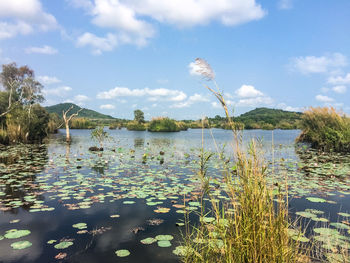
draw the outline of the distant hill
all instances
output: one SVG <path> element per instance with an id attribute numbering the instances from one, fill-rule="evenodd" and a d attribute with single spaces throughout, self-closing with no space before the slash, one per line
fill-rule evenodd
<path id="1" fill-rule="evenodd" d="M 244 129 L 296 129 L 300 128 L 300 121 L 302 116 L 302 112 L 294 112 L 286 111 L 278 109 L 260 108 L 256 108 L 237 117 L 233 117 L 234 122 L 237 124 L 243 124 Z M 213 118 L 209 118 L 210 122 L 216 127 L 229 128 L 226 124 L 226 117 L 222 117 L 217 115 Z"/>
<path id="2" fill-rule="evenodd" d="M 48 112 L 51 113 L 57 113 L 61 118 L 62 116 L 62 111 L 65 110 L 65 111 L 71 107 L 73 104 L 73 109 L 69 112 L 72 113 L 76 113 L 81 107 L 75 104 L 71 103 L 61 103 L 56 105 L 45 107 Z M 79 117 L 84 117 L 90 119 L 116 119 L 109 115 L 102 114 L 93 110 L 83 108 L 83 110 L 79 113 Z"/>
<path id="3" fill-rule="evenodd" d="M 263 108 L 257 108 L 255 109 L 240 115 L 239 117 L 234 117 L 234 121 L 244 123 L 245 129 L 250 129 L 259 128 L 256 126 L 262 126 L 260 127 L 267 126 L 264 128 L 278 128 L 285 129 L 294 128 L 298 128 L 299 122 L 301 118 L 302 114 L 301 112 L 296 112 L 286 111 L 278 109 L 272 109 L 261 107 Z"/>

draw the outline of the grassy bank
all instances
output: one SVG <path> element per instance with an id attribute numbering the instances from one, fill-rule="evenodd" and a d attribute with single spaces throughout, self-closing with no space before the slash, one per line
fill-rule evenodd
<path id="1" fill-rule="evenodd" d="M 298 142 L 305 142 L 310 143 L 312 147 L 319 149 L 323 151 L 348 152 L 350 151 L 350 118 L 338 112 L 333 108 L 312 108 L 312 107 L 304 113 L 301 122 L 302 132 L 297 139 Z"/>

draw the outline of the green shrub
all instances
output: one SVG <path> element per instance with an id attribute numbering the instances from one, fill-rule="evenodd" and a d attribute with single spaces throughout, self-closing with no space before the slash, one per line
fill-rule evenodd
<path id="1" fill-rule="evenodd" d="M 126 127 L 128 130 L 137 131 L 145 131 L 146 129 L 146 128 L 145 124 L 141 123 L 139 123 L 136 121 L 132 121 L 128 123 Z"/>
<path id="2" fill-rule="evenodd" d="M 302 132 L 297 139 L 298 142 L 306 142 L 311 143 L 312 147 L 325 151 L 347 152 L 350 151 L 350 118 L 344 115 L 339 113 L 333 108 L 324 107 L 315 108 L 311 108 L 305 112 L 302 118 L 301 122 Z"/>
<path id="3" fill-rule="evenodd" d="M 161 117 L 157 118 L 153 118 L 149 124 L 148 130 L 152 132 L 176 132 L 180 131 L 180 129 L 176 123 L 176 121 L 168 118 L 166 117 Z"/>
<path id="4" fill-rule="evenodd" d="M 87 118 L 73 118 L 71 121 L 70 128 L 73 129 L 94 129 L 96 127 L 96 123 L 95 123 Z"/>

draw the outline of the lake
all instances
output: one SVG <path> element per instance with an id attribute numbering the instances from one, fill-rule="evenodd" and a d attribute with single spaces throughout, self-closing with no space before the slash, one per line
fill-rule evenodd
<path id="1" fill-rule="evenodd" d="M 54 135 L 43 145 L 24 145 L 0 148 L 0 262 L 59 262 L 56 256 L 65 262 L 179 262 L 179 258 L 172 252 L 182 241 L 184 213 L 189 212 L 192 224 L 196 222 L 198 182 L 196 175 L 199 168 L 197 161 L 202 143 L 206 151 L 218 152 L 223 151 L 229 157 L 232 152 L 232 132 L 220 129 L 183 131 L 176 133 L 156 133 L 121 130 L 108 130 L 111 139 L 105 143 L 103 153 L 89 152 L 88 147 L 98 144 L 90 139 L 90 130 L 71 130 L 72 142 L 70 146 L 65 143 L 64 130 Z M 260 144 L 269 167 L 268 180 L 271 185 L 281 185 L 287 178 L 290 198 L 289 206 L 292 216 L 300 219 L 308 235 L 315 235 L 320 242 L 325 242 L 328 237 L 311 229 L 328 227 L 334 229 L 340 238 L 327 246 L 344 246 L 349 244 L 350 192 L 350 155 L 329 155 L 315 153 L 305 145 L 294 145 L 299 130 L 248 130 L 243 132 L 243 143 L 246 148 L 251 138 L 256 138 Z M 214 157 L 210 163 L 209 172 L 215 182 L 222 182 L 220 164 Z M 120 258 L 115 252 L 121 250 L 128 250 L 130 255 Z M 224 201 L 226 197 L 219 188 L 216 192 L 217 198 Z M 156 238 L 152 244 L 147 244 L 146 238 Z"/>

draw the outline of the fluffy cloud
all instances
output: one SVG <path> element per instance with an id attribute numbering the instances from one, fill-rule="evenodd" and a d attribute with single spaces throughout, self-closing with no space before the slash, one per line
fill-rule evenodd
<path id="1" fill-rule="evenodd" d="M 90 100 L 90 98 L 85 95 L 77 95 L 74 97 L 74 101 L 77 101 L 75 102 L 80 103 L 85 102 Z"/>
<path id="2" fill-rule="evenodd" d="M 297 107 L 288 106 L 288 105 L 284 103 L 280 103 L 275 106 L 279 109 L 281 109 L 287 111 L 301 112 L 302 111 L 301 108 Z"/>
<path id="3" fill-rule="evenodd" d="M 317 101 L 323 102 L 327 103 L 335 101 L 334 100 L 334 99 L 330 97 L 322 95 L 318 95 L 315 97 Z"/>
<path id="4" fill-rule="evenodd" d="M 242 85 L 240 88 L 235 91 L 235 93 L 239 98 L 238 102 L 236 104 L 237 106 L 248 107 L 254 107 L 264 105 L 270 105 L 274 102 L 273 101 L 271 97 L 267 96 L 262 92 L 258 90 L 253 86 L 249 85 Z"/>
<path id="5" fill-rule="evenodd" d="M 97 98 L 100 99 L 111 99 L 121 97 L 143 97 L 147 96 L 149 101 L 156 101 L 160 100 L 171 101 L 181 101 L 186 100 L 187 96 L 184 92 L 177 90 L 173 90 L 161 88 L 157 89 L 151 89 L 147 88 L 141 89 L 131 89 L 124 87 L 117 87 L 108 91 L 98 93 Z"/>
<path id="6" fill-rule="evenodd" d="M 100 105 L 100 109 L 107 109 L 112 110 L 110 109 L 115 109 L 115 106 L 111 104 L 103 104 L 105 105 Z"/>
<path id="7" fill-rule="evenodd" d="M 26 53 L 29 54 L 35 53 L 48 55 L 52 55 L 58 53 L 58 50 L 50 46 L 46 45 L 45 46 L 39 47 L 30 47 L 25 49 Z"/>
<path id="8" fill-rule="evenodd" d="M 77 46 L 79 47 L 90 46 L 92 49 L 92 53 L 96 55 L 100 55 L 103 51 L 111 51 L 116 47 L 118 43 L 116 35 L 108 33 L 105 37 L 99 37 L 91 33 L 87 32 L 86 32 L 77 39 Z"/>
<path id="9" fill-rule="evenodd" d="M 68 94 L 72 89 L 71 87 L 67 86 L 61 86 L 61 87 L 49 89 L 44 88 L 43 91 L 42 91 L 45 96 L 53 96 L 64 97 L 68 95 Z"/>
<path id="10" fill-rule="evenodd" d="M 242 85 L 235 93 L 240 97 L 244 98 L 248 98 L 264 96 L 264 94 L 260 91 L 256 89 L 253 86 L 249 85 Z"/>
<path id="11" fill-rule="evenodd" d="M 210 100 L 202 95 L 195 93 L 195 94 L 189 97 L 187 101 L 177 103 L 170 106 L 170 108 L 183 108 L 188 107 L 197 102 L 207 102 Z"/>
<path id="12" fill-rule="evenodd" d="M 346 93 L 347 89 L 347 87 L 345 86 L 336 86 L 332 88 L 333 91 L 337 93 L 342 94 Z"/>
<path id="13" fill-rule="evenodd" d="M 119 43 L 135 44 L 141 46 L 147 44 L 148 40 L 155 35 L 155 26 L 149 21 L 155 21 L 180 27 L 189 27 L 208 24 L 213 21 L 217 21 L 228 26 L 233 26 L 255 20 L 261 19 L 266 13 L 259 4 L 252 0 L 222 0 L 218 1 L 198 0 L 174 0 L 170 1 L 158 0 L 73 0 L 71 5 L 75 7 L 84 9 L 92 18 L 92 23 L 99 27 L 111 29 L 115 31 Z"/>
<path id="14" fill-rule="evenodd" d="M 59 80 L 59 79 L 55 77 L 45 76 L 39 76 L 37 77 L 39 82 L 45 85 L 49 85 L 54 84 L 61 82 L 61 80 Z"/>
<path id="15" fill-rule="evenodd" d="M 343 85 L 350 84 L 350 73 L 349 73 L 343 77 L 341 76 L 333 76 L 328 79 L 328 83 L 335 85 Z"/>
<path id="16" fill-rule="evenodd" d="M 240 99 L 236 105 L 238 106 L 245 107 L 255 107 L 265 105 L 272 105 L 273 103 L 273 99 L 267 96 L 261 96 L 263 97 L 248 98 Z"/>
<path id="17" fill-rule="evenodd" d="M 328 72 L 332 70 L 341 68 L 347 65 L 347 58 L 343 55 L 339 53 L 335 53 L 320 57 L 310 56 L 294 58 L 292 60 L 292 68 L 299 71 L 304 74 L 315 73 L 324 73 Z"/>
<path id="18" fill-rule="evenodd" d="M 52 29 L 56 29 L 58 26 L 57 22 L 54 16 L 44 11 L 41 4 L 40 0 L 12 0 L 10 1 L 0 1 L 0 39 L 3 39 L 15 37 L 17 35 L 24 35 L 29 34 L 37 30 L 40 31 L 47 31 Z"/>

